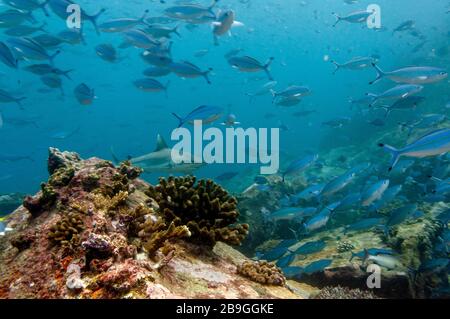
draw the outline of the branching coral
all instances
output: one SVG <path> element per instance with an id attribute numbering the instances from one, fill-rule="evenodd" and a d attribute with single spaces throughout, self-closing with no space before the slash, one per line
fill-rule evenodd
<path id="1" fill-rule="evenodd" d="M 130 161 L 125 161 L 120 164 L 119 170 L 122 175 L 126 175 L 128 179 L 130 179 L 132 180 L 137 178 L 142 174 L 143 170 L 143 169 L 133 166 L 132 165 Z"/>
<path id="2" fill-rule="evenodd" d="M 76 213 L 70 213 L 64 217 L 53 226 L 50 229 L 48 237 L 51 241 L 64 247 L 73 248 L 79 245 L 80 235 L 84 228 L 84 224 L 81 215 Z"/>
<path id="3" fill-rule="evenodd" d="M 260 261 L 254 262 L 248 261 L 240 265 L 237 270 L 239 274 L 248 278 L 256 282 L 263 284 L 285 286 L 286 279 L 279 268 L 273 263 L 268 262 L 264 261 Z"/>
<path id="4" fill-rule="evenodd" d="M 187 176 L 189 177 L 169 177 L 168 179 L 160 178 L 160 183 L 156 186 L 151 186 L 146 194 L 151 197 L 158 203 L 160 211 L 164 220 L 168 224 L 173 222 L 177 226 L 186 225 L 191 233 L 190 240 L 205 245 L 213 246 L 218 240 L 233 245 L 239 245 L 248 233 L 248 224 L 234 224 L 237 222 L 239 215 L 237 208 L 237 200 L 228 194 L 228 192 L 211 180 L 200 180 L 197 184 L 195 177 Z"/>

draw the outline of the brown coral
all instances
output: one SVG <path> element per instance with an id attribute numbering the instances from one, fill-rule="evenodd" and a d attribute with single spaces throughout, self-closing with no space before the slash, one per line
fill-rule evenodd
<path id="1" fill-rule="evenodd" d="M 248 261 L 240 265 L 237 270 L 239 274 L 248 278 L 256 282 L 263 284 L 285 286 L 286 279 L 279 268 L 273 263 L 268 262 L 264 261 L 258 261 L 256 262 Z"/>
<path id="2" fill-rule="evenodd" d="M 196 183 L 196 178 L 192 176 L 178 177 L 160 178 L 160 183 L 156 186 L 151 186 L 146 194 L 153 198 L 158 203 L 160 211 L 164 220 L 168 224 L 174 222 L 176 226 L 186 225 L 191 233 L 190 240 L 205 245 L 213 246 L 218 240 L 233 245 L 239 245 L 248 234 L 248 224 L 237 224 L 239 213 L 237 209 L 237 200 L 228 194 L 228 192 L 211 180 L 201 180 Z"/>
<path id="3" fill-rule="evenodd" d="M 153 255 L 159 248 L 163 247 L 167 240 L 174 238 L 187 238 L 191 236 L 191 234 L 187 226 L 183 225 L 177 227 L 173 221 L 167 226 L 163 219 L 159 216 L 156 216 L 152 209 L 143 205 L 136 206 L 136 208 L 132 216 L 132 222 L 130 225 L 130 232 L 131 236 L 137 236 L 141 241 L 143 246 L 149 255 Z"/>
<path id="4" fill-rule="evenodd" d="M 41 212 L 49 208 L 54 205 L 58 197 L 57 193 L 52 186 L 46 183 L 41 183 L 41 194 L 33 197 L 31 196 L 24 197 L 23 205 L 31 214 L 34 217 L 38 216 Z"/>
<path id="5" fill-rule="evenodd" d="M 79 245 L 80 235 L 84 228 L 84 224 L 81 215 L 76 213 L 70 213 L 64 217 L 54 225 L 50 229 L 48 237 L 51 241 L 64 247 L 73 248 Z"/>

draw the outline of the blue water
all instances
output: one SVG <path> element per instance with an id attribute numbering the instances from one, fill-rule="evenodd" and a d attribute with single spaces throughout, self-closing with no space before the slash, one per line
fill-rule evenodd
<path id="1" fill-rule="evenodd" d="M 387 70 L 410 65 L 429 65 L 446 68 L 449 63 L 449 54 L 437 55 L 436 50 L 449 44 L 449 18 L 447 2 L 438 0 L 406 1 L 376 0 L 382 9 L 382 27 L 380 31 L 370 30 L 363 24 L 340 23 L 333 29 L 334 17 L 331 12 L 342 14 L 363 9 L 371 2 L 362 0 L 350 5 L 341 0 L 325 1 L 270 0 L 220 1 L 216 9 L 226 8 L 235 10 L 236 19 L 244 23 L 244 27 L 232 29 L 232 37 L 220 37 L 220 46 L 214 46 L 209 25 L 202 25 L 190 32 L 181 22 L 181 38 L 173 36 L 173 60 L 190 60 L 202 69 L 213 68 L 212 85 L 207 85 L 203 78 L 184 80 L 173 75 L 167 77 L 171 82 L 166 100 L 164 94 L 141 92 L 133 86 L 132 81 L 143 77 L 141 72 L 148 67 L 139 56 L 141 49 L 131 48 L 119 50 L 124 60 L 113 65 L 104 61 L 95 55 L 94 47 L 101 43 L 110 43 L 118 47 L 123 41 L 121 34 L 106 34 L 96 35 L 90 23 L 86 23 L 83 30 L 87 44 L 72 45 L 64 44 L 60 47 L 62 53 L 55 60 L 55 65 L 64 70 L 73 68 L 72 81 L 62 78 L 65 96 L 61 97 L 59 90 L 43 94 L 36 91 L 44 86 L 36 75 L 20 70 L 14 71 L 0 64 L 1 87 L 20 96 L 26 96 L 23 111 L 14 104 L 0 105 L 3 117 L 34 118 L 37 126 L 16 126 L 5 123 L 0 131 L 1 147 L 0 153 L 31 156 L 34 161 L 0 162 L 0 193 L 20 192 L 31 193 L 38 189 L 39 182 L 47 178 L 45 162 L 49 146 L 78 152 L 83 157 L 96 156 L 111 159 L 110 147 L 121 157 L 142 155 L 153 150 L 157 132 L 169 140 L 171 130 L 178 124 L 171 112 L 185 114 L 201 104 L 219 105 L 235 114 L 244 127 L 275 127 L 282 123 L 289 127 L 289 131 L 281 132 L 281 149 L 286 156 L 281 158 L 282 166 L 307 151 L 323 152 L 333 148 L 328 137 L 333 136 L 338 145 L 340 131 L 321 126 L 322 122 L 338 116 L 349 116 L 355 119 L 348 128 L 352 133 L 349 139 L 361 144 L 361 152 L 369 152 L 373 145 L 364 145 L 364 139 L 374 134 L 380 134 L 380 128 L 369 127 L 355 110 L 350 110 L 348 99 L 360 97 L 370 91 L 380 92 L 392 86 L 392 81 L 384 80 L 372 87 L 366 84 L 376 76 L 372 68 L 361 71 L 340 70 L 333 76 L 333 64 L 323 61 L 326 55 L 341 63 L 357 56 L 379 55 L 381 67 Z M 278 90 L 292 84 L 308 85 L 314 94 L 304 98 L 299 106 L 285 108 L 272 105 L 270 95 L 257 97 L 251 105 L 245 93 L 254 91 L 268 81 L 263 73 L 241 73 L 230 67 L 224 56 L 230 49 L 242 48 L 244 53 L 263 61 L 271 57 L 276 58 L 270 70 L 278 84 Z M 127 17 L 140 17 L 146 9 L 150 10 L 149 16 L 160 16 L 165 8 L 176 2 L 169 0 L 164 5 L 156 1 L 130 1 L 78 1 L 86 12 L 95 13 L 101 8 L 108 9 L 99 19 L 99 23 L 112 18 Z M 426 87 L 424 93 L 429 101 L 424 108 L 445 112 L 443 107 L 449 98 L 448 79 Z M 402 22 L 410 19 L 415 20 L 417 29 L 426 37 L 426 44 L 417 52 L 411 53 L 412 48 L 423 41 L 404 32 L 392 35 L 392 30 Z M 80 106 L 73 96 L 73 88 L 82 81 L 94 89 L 97 98 L 91 106 Z M 46 30 L 52 35 L 65 29 L 65 22 L 50 11 L 50 17 L 46 17 L 38 9 L 34 14 L 38 24 L 43 21 L 47 22 Z M 247 166 L 226 167 L 213 165 L 201 169 L 196 175 L 215 176 L 225 170 L 247 170 Z M 292 113 L 304 109 L 318 111 L 307 118 L 293 118 Z M 56 133 L 77 131 L 73 136 L 59 140 L 51 137 Z M 194 58 L 194 52 L 207 49 L 208 53 L 203 58 Z M 382 130 L 395 129 L 396 117 Z M 265 119 L 267 113 L 275 113 L 275 118 Z M 33 62 L 20 62 L 20 68 Z M 363 134 L 356 133 L 361 127 L 365 127 Z M 146 177 L 153 181 L 158 174 Z M 402 117 L 413 116 L 403 112 Z M 1 34 L 2 42 L 8 37 Z M 210 1 L 200 1 L 207 6 Z M 9 7 L 2 5 L 2 12 Z"/>

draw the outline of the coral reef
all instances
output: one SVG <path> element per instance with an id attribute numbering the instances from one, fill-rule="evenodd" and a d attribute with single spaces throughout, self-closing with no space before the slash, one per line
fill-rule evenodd
<path id="1" fill-rule="evenodd" d="M 280 269 L 273 263 L 268 262 L 264 261 L 259 261 L 255 262 L 245 262 L 238 267 L 238 273 L 244 276 L 249 278 L 254 281 L 259 283 L 273 285 L 284 286 L 286 282 L 286 279 Z"/>
<path id="2" fill-rule="evenodd" d="M 174 202 L 160 193 L 148 197 L 149 189 L 159 190 L 138 178 L 141 170 L 125 162 L 117 168 L 109 162 L 95 158 L 83 160 L 75 153 L 50 149 L 48 168 L 51 175 L 48 183 L 44 183 L 40 192 L 24 201 L 23 205 L 7 216 L 5 222 L 13 230 L 0 237 L 0 298 L 223 298 L 302 298 L 307 293 L 297 293 L 303 289 L 293 282 L 296 292 L 285 287 L 257 283 L 236 273 L 237 267 L 250 260 L 221 241 L 239 244 L 244 237 L 246 226 L 237 224 L 239 214 L 236 210 L 236 200 L 218 185 L 205 181 L 195 184 L 194 178 L 186 178 L 181 180 L 192 183 L 192 190 L 186 189 L 179 183 L 175 188 L 168 182 L 165 194 L 172 197 Z M 186 199 L 199 198 L 192 203 L 195 209 L 187 209 L 184 215 L 182 205 L 188 203 L 180 199 L 189 194 Z M 278 282 L 275 274 L 271 282 Z"/>
<path id="3" fill-rule="evenodd" d="M 357 289 L 350 289 L 346 287 L 337 286 L 335 287 L 326 287 L 321 290 L 318 294 L 313 297 L 315 299 L 380 299 L 370 291 Z"/>
<path id="4" fill-rule="evenodd" d="M 240 245 L 248 232 L 248 224 L 237 224 L 239 213 L 236 206 L 238 201 L 220 186 L 216 184 L 211 180 L 201 180 L 197 182 L 195 177 L 187 176 L 189 177 L 178 177 L 160 178 L 158 186 L 151 186 L 146 194 L 151 197 L 156 201 L 165 222 L 170 223 L 174 222 L 176 226 L 186 225 L 191 234 L 189 241 L 210 245 L 212 247 L 218 240 L 233 245 Z"/>

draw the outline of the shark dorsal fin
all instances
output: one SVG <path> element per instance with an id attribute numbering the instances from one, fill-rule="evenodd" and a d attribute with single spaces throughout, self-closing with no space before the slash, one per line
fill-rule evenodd
<path id="1" fill-rule="evenodd" d="M 168 147 L 163 137 L 159 134 L 157 136 L 157 140 L 156 145 L 155 152 L 163 149 L 167 149 Z"/>

